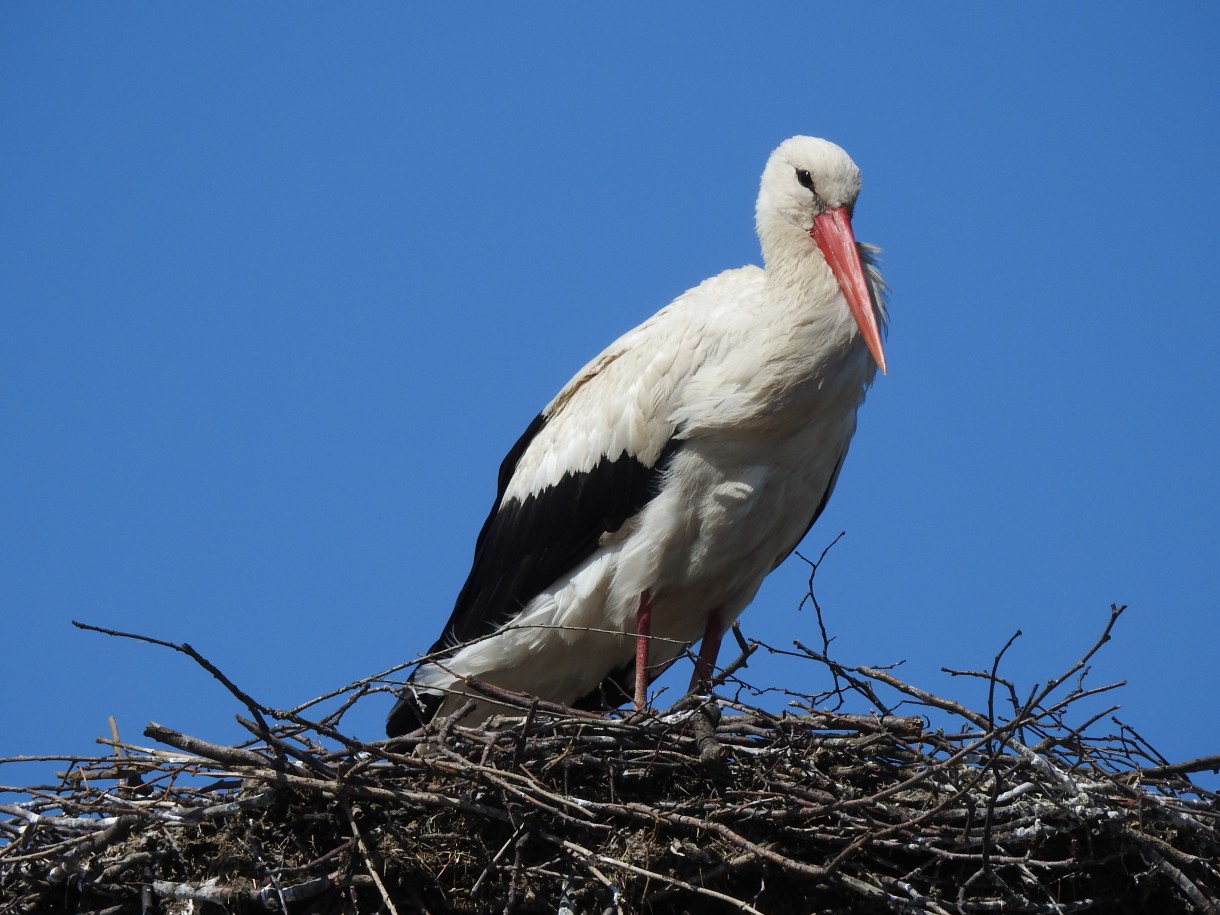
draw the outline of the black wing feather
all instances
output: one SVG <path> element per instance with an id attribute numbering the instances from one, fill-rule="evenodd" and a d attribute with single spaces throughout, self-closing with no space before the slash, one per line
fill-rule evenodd
<path id="1" fill-rule="evenodd" d="M 511 450 L 500 467 L 496 501 L 477 538 L 473 564 L 444 632 L 431 651 L 443 651 L 498 630 L 535 596 L 594 553 L 602 535 L 616 531 L 659 492 L 660 479 L 679 443 L 672 438 L 654 464 L 648 465 L 625 451 L 612 459 L 606 456 L 588 472 L 566 474 L 559 482 L 521 501 L 501 502 L 521 456 L 548 421 L 545 414 L 539 414 Z"/>
<path id="2" fill-rule="evenodd" d="M 429 651 L 430 655 L 444 655 L 464 643 L 495 631 L 504 625 L 539 592 L 576 567 L 595 551 L 602 535 L 616 531 L 659 493 L 661 478 L 681 443 L 676 437 L 669 440 L 655 463 L 649 465 L 624 451 L 612 459 L 607 455 L 588 472 L 566 474 L 559 482 L 518 502 L 501 503 L 522 456 L 549 419 L 544 413 L 535 418 L 501 463 L 496 500 L 477 538 L 473 565 L 440 638 Z M 408 684 L 387 719 L 387 734 L 392 737 L 415 730 L 433 717 L 442 699 L 441 695 L 416 691 Z M 628 672 L 614 671 L 599 690 L 601 708 L 617 705 Z M 588 706 L 598 701 L 592 694 L 582 701 Z"/>

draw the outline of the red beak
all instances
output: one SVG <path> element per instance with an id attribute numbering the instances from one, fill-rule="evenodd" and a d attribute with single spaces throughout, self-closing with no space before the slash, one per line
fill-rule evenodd
<path id="1" fill-rule="evenodd" d="M 832 270 L 847 301 L 866 344 L 882 373 L 886 374 L 886 364 L 878 322 L 847 210 L 840 207 L 817 216 L 810 233 Z"/>

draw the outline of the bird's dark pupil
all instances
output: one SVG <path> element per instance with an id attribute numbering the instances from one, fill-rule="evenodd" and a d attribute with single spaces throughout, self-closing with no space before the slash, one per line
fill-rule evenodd
<path id="1" fill-rule="evenodd" d="M 798 169 L 797 174 L 798 182 L 804 187 L 813 191 L 814 187 L 812 176 L 808 170 Z"/>

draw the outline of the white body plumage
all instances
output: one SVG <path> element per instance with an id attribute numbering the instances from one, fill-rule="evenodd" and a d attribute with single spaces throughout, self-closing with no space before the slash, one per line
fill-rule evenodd
<path id="1" fill-rule="evenodd" d="M 457 674 L 562 702 L 600 704 L 590 698 L 608 681 L 633 676 L 643 595 L 651 599 L 648 680 L 715 626 L 717 636 L 750 603 L 766 575 L 794 549 L 828 500 L 856 426 L 856 412 L 881 362 L 882 284 L 866 252 L 857 248 L 847 220 L 859 189 L 859 173 L 844 151 L 826 141 L 797 136 L 777 148 L 764 171 L 756 215 L 766 266 L 731 269 L 698 285 L 618 340 L 583 368 L 547 406 L 503 464 L 497 501 L 478 541 L 474 567 L 441 643 L 449 656 L 417 668 L 389 726 L 398 733 L 434 714 L 451 712 L 465 701 Z M 847 225 L 846 241 L 821 239 L 833 215 Z M 839 263 L 854 256 L 859 287 L 852 291 Z"/>

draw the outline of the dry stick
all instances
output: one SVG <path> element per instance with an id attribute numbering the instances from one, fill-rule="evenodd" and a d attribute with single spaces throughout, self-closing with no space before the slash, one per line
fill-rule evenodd
<path id="1" fill-rule="evenodd" d="M 567 717 L 582 718 L 590 721 L 603 722 L 605 717 L 599 713 L 574 709 L 559 703 L 546 701 L 526 693 L 514 691 L 491 684 L 478 678 L 456 674 L 437 661 L 437 666 L 456 677 L 463 685 L 462 693 L 468 688 L 470 692 L 494 701 L 498 704 L 521 710 L 525 715 L 532 706 L 538 711 Z M 456 713 L 449 717 L 455 725 L 462 715 Z"/>
<path id="2" fill-rule="evenodd" d="M 1111 719 L 1125 731 L 1130 733 L 1133 740 L 1149 754 L 1156 758 L 1158 764 L 1165 765 L 1170 762 L 1161 754 L 1133 727 L 1115 717 Z"/>
<path id="3" fill-rule="evenodd" d="M 1101 635 L 1091 648 L 1070 668 L 1062 675 L 1049 681 L 1033 701 L 1033 706 L 1038 706 L 1065 680 L 1084 668 L 1101 647 L 1111 639 L 1111 632 L 1120 615 L 1127 609 L 1126 605 L 1112 604 L 1110 617 Z"/>
<path id="4" fill-rule="evenodd" d="M 756 651 L 759 646 L 758 642 L 754 640 L 746 640 L 741 633 L 740 625 L 736 620 L 731 628 L 731 631 L 739 648 L 739 659 L 729 666 L 734 667 L 743 668 L 748 666 L 747 661 L 750 656 Z"/>
<path id="5" fill-rule="evenodd" d="M 32 825 L 47 825 L 54 828 L 67 829 L 83 829 L 94 830 L 108 828 L 118 822 L 118 816 L 101 819 L 86 817 L 74 817 L 40 814 L 30 811 L 19 805 L 0 804 L 0 812 L 6 813 L 21 819 Z"/>
<path id="6" fill-rule="evenodd" d="M 1200 910 L 1208 915 L 1217 915 L 1220 911 L 1220 902 L 1216 898 L 1205 895 L 1201 889 L 1180 870 L 1164 857 L 1159 850 L 1150 847 L 1146 847 L 1141 850 L 1145 857 L 1158 870 L 1165 874 L 1176 884 L 1181 888 L 1186 895 Z"/>
<path id="7" fill-rule="evenodd" d="M 844 862 L 863 847 L 896 832 L 908 832 L 926 821 L 955 801 L 966 795 L 984 776 L 986 770 L 980 770 L 960 788 L 940 803 L 912 818 L 875 832 L 864 833 L 845 848 L 825 867 L 828 872 L 837 872 Z M 992 733 L 980 738 L 975 744 L 964 747 L 941 763 L 899 784 L 856 801 L 844 801 L 836 805 L 841 811 L 868 801 L 875 802 L 905 790 L 930 776 L 934 771 L 947 769 L 952 762 L 991 742 L 999 729 L 995 729 Z"/>
<path id="8" fill-rule="evenodd" d="M 864 797 L 845 800 L 836 800 L 826 805 L 817 813 L 841 812 L 870 806 L 902 792 L 908 791 L 932 777 L 938 770 L 942 770 L 969 756 L 995 739 L 1004 728 L 1010 728 L 1012 724 L 990 730 L 972 742 L 960 748 L 938 764 L 920 771 L 898 783 Z M 912 819 L 883 830 L 877 835 L 884 835 L 902 828 L 910 828 L 921 823 L 970 790 L 983 777 L 984 772 L 980 771 L 963 787 L 939 804 Z M 826 874 L 834 871 L 850 853 L 859 849 L 854 842 L 823 869 Z M 712 824 L 705 820 L 697 820 L 705 828 L 723 828 L 718 824 Z"/>
<path id="9" fill-rule="evenodd" d="M 96 632 L 115 637 L 130 639 L 164 647 L 186 654 L 211 674 L 249 710 L 263 728 L 268 728 L 262 715 L 270 712 L 233 683 L 224 673 L 187 643 L 174 643 L 151 637 L 99 627 L 73 620 L 72 625 L 83 630 Z"/>
<path id="10" fill-rule="evenodd" d="M 1050 679 L 1041 691 L 1035 690 L 1021 711 L 1026 714 L 1033 709 L 1041 707 L 1054 690 L 1066 680 L 1078 672 L 1083 670 L 1092 658 L 1111 637 L 1111 632 L 1117 620 L 1126 609 L 1125 605 L 1112 604 L 1110 617 L 1102 633 L 1097 640 L 1074 665 L 1058 677 Z M 1079 788 L 1069 775 L 1055 771 L 1049 760 L 1059 761 L 1039 756 L 1022 743 L 1013 739 L 1012 743 L 1019 755 L 1037 768 L 1055 775 L 1060 787 L 1073 796 L 1079 795 Z"/>
<path id="11" fill-rule="evenodd" d="M 150 722 L 143 732 L 145 736 L 171 746 L 200 758 L 211 760 L 229 766 L 254 768 L 258 769 L 275 767 L 273 761 L 257 753 L 247 750 L 219 745 L 183 734 L 154 722 Z"/>
<path id="12" fill-rule="evenodd" d="M 1139 757 L 1150 762 L 1154 765 L 1163 765 L 1169 762 L 1155 748 L 1150 746 L 1136 731 L 1116 716 L 1111 716 L 1111 721 L 1119 727 L 1119 735 L 1114 735 L 1127 759 L 1133 759 Z"/>
<path id="13" fill-rule="evenodd" d="M 1077 727 L 1069 729 L 1064 733 L 1053 738 L 1046 737 L 1030 750 L 1045 756 L 1055 746 L 1073 750 L 1082 762 L 1087 760 L 1092 766 L 1095 774 L 1103 771 L 1095 760 L 1085 751 L 1083 744 L 1078 747 L 1073 745 L 1078 741 L 1083 740 L 1084 732 L 1099 720 L 1119 708 L 1116 704 L 1098 712 Z M 1030 728 L 1036 732 L 1041 733 L 1041 725 Z M 1088 691 L 1094 693 L 1104 691 L 1104 688 Z M 1071 767 L 1071 771 L 1075 771 L 1078 766 L 1074 763 Z M 1063 728 L 1066 726 L 1060 723 L 1058 727 Z M 1103 772 L 1108 778 L 1111 773 Z"/>
<path id="14" fill-rule="evenodd" d="M 934 915 L 950 915 L 949 911 L 942 907 L 936 899 L 926 896 L 919 892 L 911 885 L 903 880 L 878 873 L 878 880 L 884 884 L 890 884 L 902 891 L 910 901 L 923 906 Z"/>
<path id="15" fill-rule="evenodd" d="M 282 902 L 291 904 L 306 901 L 341 886 L 335 875 L 326 875 L 284 888 L 279 892 L 273 885 L 259 889 L 242 890 L 227 886 L 204 884 L 198 885 L 187 882 L 153 881 L 149 886 L 153 894 L 165 899 L 205 902 L 229 909 L 244 902 L 266 909 L 282 911 Z M 156 911 L 155 907 L 144 907 L 149 911 Z"/>
<path id="16" fill-rule="evenodd" d="M 991 872 L 991 854 L 992 832 L 996 800 L 1000 793 L 1002 781 L 1001 774 L 994 766 L 1000 751 L 1006 747 L 1007 741 L 1002 738 L 1000 744 L 1000 750 L 990 750 L 990 758 L 983 771 L 993 771 L 993 783 L 989 795 L 984 824 L 981 867 L 986 872 Z M 1018 628 L 994 658 L 989 681 L 987 708 L 988 725 L 993 731 L 995 727 L 994 708 L 994 691 L 999 664 L 1003 656 L 1016 639 L 1022 635 L 1022 631 Z"/>
<path id="17" fill-rule="evenodd" d="M 520 834 L 520 827 L 504 843 L 492 858 L 487 863 L 483 871 L 471 887 L 470 892 L 471 898 L 477 898 L 481 886 L 484 880 L 495 870 L 500 859 L 515 842 Z"/>
<path id="18" fill-rule="evenodd" d="M 705 883 L 711 883 L 732 872 L 742 870 L 757 863 L 758 859 L 756 855 L 749 853 L 745 853 L 706 869 L 700 867 L 699 876 L 700 880 Z M 678 895 L 686 890 L 681 886 L 672 885 L 647 894 L 641 901 L 644 905 L 654 906 L 660 902 Z"/>
<path id="19" fill-rule="evenodd" d="M 720 901 L 750 915 L 764 915 L 758 910 L 744 902 L 722 893 L 692 884 L 683 880 L 643 868 L 593 851 L 561 837 L 545 833 L 539 833 L 541 837 L 587 859 L 595 860 L 626 871 Z"/>
<path id="20" fill-rule="evenodd" d="M 1086 690 L 1080 689 L 1074 691 L 1043 711 L 1039 713 L 1039 717 L 1052 716 L 1064 710 L 1072 704 L 1082 699 L 1127 686 L 1126 679 L 1096 687 L 1092 687 Z"/>
<path id="21" fill-rule="evenodd" d="M 1187 867 L 1203 864 L 1211 864 L 1215 862 L 1210 857 L 1206 859 L 1181 851 L 1165 840 L 1135 828 L 1128 824 L 1119 824 L 1118 829 L 1143 851 L 1149 848 L 1155 849 L 1161 854 L 1175 862 L 1180 866 Z"/>
<path id="22" fill-rule="evenodd" d="M 710 831 L 743 849 L 793 872 L 809 878 L 824 879 L 830 871 L 824 867 L 807 864 L 783 855 L 749 840 L 722 823 L 675 812 L 659 810 L 637 802 L 629 802 L 622 805 L 623 809 L 630 810 L 649 818 Z"/>
<path id="23" fill-rule="evenodd" d="M 1094 644 L 1066 671 L 1059 676 L 1050 679 L 1040 691 L 1035 689 L 1024 707 L 1025 712 L 1043 706 L 1047 698 L 1066 680 L 1085 669 L 1091 659 L 1111 638 L 1111 632 L 1118 619 L 1127 608 L 1126 605 L 1111 604 L 1109 618 L 1101 634 Z"/>
<path id="24" fill-rule="evenodd" d="M 519 798 L 529 804 L 575 827 L 593 829 L 604 829 L 609 831 L 609 827 L 604 827 L 600 824 L 594 824 L 566 813 L 554 806 L 534 797 L 488 770 L 482 773 L 485 781 L 511 795 Z M 581 807 L 576 808 L 582 815 L 589 816 L 588 812 Z M 547 793 L 549 797 L 561 800 L 557 795 Z"/>
<path id="25" fill-rule="evenodd" d="M 617 886 L 594 865 L 590 862 L 586 862 L 586 866 L 590 874 L 609 891 L 616 900 L 615 905 L 615 911 L 620 915 L 622 915 L 622 911 L 621 902 L 617 901 L 617 898 L 620 894 Z M 602 915 L 606 915 L 607 910 L 603 910 Z"/>
<path id="26" fill-rule="evenodd" d="M 859 894 L 873 900 L 880 898 L 885 898 L 889 895 L 879 888 L 864 882 L 847 874 L 839 874 L 838 878 L 843 884 Z"/>
<path id="27" fill-rule="evenodd" d="M 1214 772 L 1220 770 L 1220 754 L 1213 754 L 1174 764 L 1166 764 L 1146 769 L 1142 768 L 1137 770 L 1141 779 L 1157 779 L 1209 770 Z"/>
<path id="28" fill-rule="evenodd" d="M 368 845 L 356 821 L 348 799 L 342 799 L 341 804 L 352 830 L 352 834 L 357 843 L 365 862 L 366 868 L 391 915 L 398 915 L 395 905 L 380 876 L 380 868 L 375 861 L 373 852 Z"/>
<path id="29" fill-rule="evenodd" d="M 810 570 L 807 582 L 807 591 L 798 607 L 798 611 L 803 607 L 806 601 L 811 602 L 817 612 L 817 618 L 823 642 L 824 653 L 829 653 L 829 646 L 830 640 L 822 618 L 821 610 L 815 595 L 813 585 L 815 576 L 818 568 L 829 552 L 847 533 L 844 529 L 823 549 L 817 561 L 812 561 L 796 550 L 797 557 L 809 565 Z"/>
<path id="30" fill-rule="evenodd" d="M 700 704 L 693 712 L 690 720 L 695 736 L 701 762 L 710 763 L 723 759 L 726 750 L 717 740 L 715 728 L 720 718 L 719 708 L 715 706 L 714 701 L 709 697 L 706 702 Z"/>
<path id="31" fill-rule="evenodd" d="M 282 758 L 292 757 L 312 770 L 321 777 L 334 777 L 333 771 L 314 756 L 293 746 L 286 741 L 280 740 L 270 731 L 264 732 L 257 724 L 237 714 L 236 719 L 238 723 L 261 739 Z"/>
<path id="32" fill-rule="evenodd" d="M 990 727 L 988 718 L 972 711 L 956 701 L 942 698 L 925 690 L 915 687 L 884 671 L 872 667 L 863 666 L 850 669 L 872 679 L 877 680 L 919 700 L 924 704 L 950 712 L 981 728 Z M 1052 678 L 1042 690 L 1034 694 L 1026 704 L 1027 708 L 1038 707 L 1058 685 L 1084 667 L 1096 652 L 1111 638 L 1110 633 L 1117 619 L 1126 608 L 1118 605 L 1112 605 L 1110 618 L 1102 634 L 1092 647 L 1075 664 L 1059 677 Z"/>
<path id="33" fill-rule="evenodd" d="M 810 567 L 807 583 L 807 592 L 798 606 L 798 611 L 803 608 L 806 601 L 812 602 L 823 645 L 822 654 L 829 658 L 831 640 L 824 622 L 822 610 L 814 591 L 814 580 L 817 570 L 829 552 L 846 534 L 845 530 L 840 532 L 822 551 L 817 561 L 811 561 L 799 552 L 795 554 Z M 831 666 L 831 671 L 834 684 L 834 694 L 838 696 L 840 706 L 843 700 L 837 670 Z"/>
<path id="34" fill-rule="evenodd" d="M 826 871 L 832 871 L 838 868 L 844 860 L 873 838 L 879 837 L 902 828 L 910 828 L 926 820 L 949 803 L 968 792 L 986 773 L 985 767 L 964 787 L 936 807 L 910 820 L 873 835 L 865 834 L 846 848 L 827 865 Z M 975 742 L 962 748 L 944 761 L 938 768 L 944 768 L 994 740 L 1003 733 L 1009 735 L 1003 742 L 1010 743 L 1012 732 L 1021 725 L 1023 719 L 1019 716 L 1012 722 L 999 728 L 992 728 Z M 875 801 L 907 789 L 932 774 L 932 768 L 901 783 L 858 801 L 842 802 L 834 806 L 842 810 L 871 801 Z M 887 672 L 883 681 L 897 689 L 915 689 Z M 868 675 L 881 672 L 863 668 L 858 669 Z M 1027 753 L 1028 749 L 1021 747 Z"/>
<path id="35" fill-rule="evenodd" d="M 138 821 L 139 817 L 135 815 L 127 815 L 118 818 L 105 829 L 94 833 L 88 833 L 64 839 L 26 854 L 14 854 L 4 859 L 7 866 L 58 857 L 63 861 L 73 860 L 85 852 L 99 849 L 123 837 Z M 12 847 L 21 848 L 20 844 L 14 843 Z"/>
<path id="36" fill-rule="evenodd" d="M 426 808 L 435 807 L 462 810 L 506 822 L 511 818 L 502 810 L 462 798 L 453 798 L 436 792 L 401 789 L 388 789 L 361 783 L 342 783 L 299 775 L 273 768 L 265 758 L 244 751 L 220 747 L 157 725 L 156 739 L 180 748 L 194 747 L 200 750 L 202 755 L 224 762 L 229 753 L 240 754 L 231 758 L 244 777 L 267 781 L 274 785 L 283 784 L 298 786 L 332 796 L 360 797 L 399 805 L 416 804 Z"/>
<path id="37" fill-rule="evenodd" d="M 515 743 L 512 768 L 516 769 L 520 767 L 521 760 L 527 735 L 530 731 L 534 720 L 538 710 L 538 703 L 535 701 L 530 704 L 523 724 L 518 732 L 517 739 Z"/>
<path id="38" fill-rule="evenodd" d="M 883 670 L 866 665 L 850 669 L 872 679 L 876 680 L 917 699 L 924 704 L 959 716 L 982 730 L 989 730 L 989 723 L 987 717 L 972 711 L 957 701 L 943 698 L 908 683 Z"/>
<path id="39" fill-rule="evenodd" d="M 846 681 L 853 691 L 862 696 L 885 716 L 894 716 L 894 710 L 888 707 L 875 692 L 870 684 L 851 675 L 855 672 L 871 678 L 873 668 L 863 667 L 849 667 L 833 660 L 824 654 L 810 649 L 799 640 L 794 640 L 793 644 L 807 657 L 824 664 L 831 670 L 837 684 L 840 677 Z M 842 704 L 842 687 L 836 686 L 835 693 L 839 694 L 840 704 Z M 788 653 L 772 649 L 778 653 L 784 654 Z"/>
<path id="40" fill-rule="evenodd" d="M 812 709 L 802 713 L 798 719 L 788 712 L 783 713 L 784 717 L 777 716 L 732 700 L 722 699 L 721 706 L 741 713 L 727 720 L 718 730 L 724 733 L 740 733 L 761 736 L 767 733 L 764 728 L 777 728 L 784 724 L 799 725 L 801 729 L 812 731 L 835 730 L 848 730 L 874 734 L 879 733 L 909 737 L 919 736 L 924 730 L 924 719 L 920 716 L 905 716 L 866 714 L 853 714 Z M 763 722 L 763 728 L 751 727 L 752 722 Z M 760 647 L 767 648 L 771 647 L 761 643 L 756 643 Z"/>
<path id="41" fill-rule="evenodd" d="M 401 671 L 419 662 L 417 660 L 401 663 L 371 676 L 354 681 L 343 687 L 335 689 L 288 709 L 282 710 L 276 709 L 272 710 L 274 718 L 286 718 L 293 714 L 298 714 L 318 704 L 341 695 L 370 689 L 383 680 L 393 674 Z"/>

